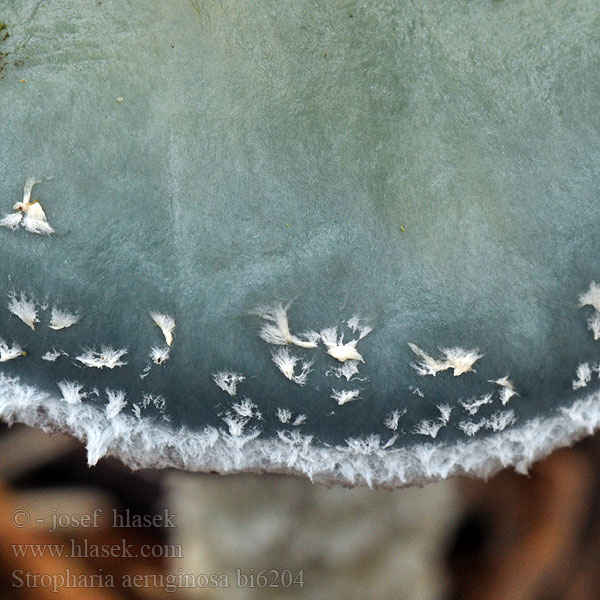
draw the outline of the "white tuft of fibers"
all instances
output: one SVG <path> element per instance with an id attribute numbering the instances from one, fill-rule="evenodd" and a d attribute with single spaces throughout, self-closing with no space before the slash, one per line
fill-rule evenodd
<path id="1" fill-rule="evenodd" d="M 359 394 L 360 390 L 356 389 L 352 390 L 339 390 L 333 389 L 330 397 L 336 401 L 339 406 L 343 405 L 349 402 L 354 401 L 360 398 Z"/>
<path id="2" fill-rule="evenodd" d="M 595 311 L 593 315 L 587 320 L 588 329 L 592 332 L 594 340 L 600 340 L 600 312 Z"/>
<path id="3" fill-rule="evenodd" d="M 295 419 L 292 421 L 293 414 L 289 409 L 285 408 L 277 408 L 277 417 L 281 423 L 286 424 L 290 424 L 293 426 L 299 426 L 306 422 L 307 418 L 306 415 L 302 414 L 297 415 Z"/>
<path id="4" fill-rule="evenodd" d="M 430 375 L 435 376 L 437 373 L 445 368 L 442 362 L 436 360 L 427 354 L 416 345 L 412 343 L 407 343 L 412 352 L 421 358 L 421 362 L 415 363 L 411 363 L 411 365 L 421 376 Z"/>
<path id="5" fill-rule="evenodd" d="M 520 396 L 515 389 L 514 384 L 508 377 L 508 375 L 503 377 L 496 380 L 488 380 L 489 383 L 494 383 L 501 387 L 500 394 L 500 399 L 504 407 L 513 396 Z"/>
<path id="6" fill-rule="evenodd" d="M 486 429 L 490 429 L 496 432 L 503 431 L 507 427 L 515 422 L 516 418 L 513 410 L 508 410 L 503 412 L 499 411 L 493 414 L 492 414 L 490 418 L 485 420 L 485 425 Z"/>
<path id="7" fill-rule="evenodd" d="M 383 446 L 381 442 L 380 436 L 375 434 L 370 434 L 362 438 L 350 438 L 345 440 L 347 446 L 346 450 L 355 455 L 372 456 L 384 456 L 384 450 L 395 442 L 396 438 L 394 437 Z M 343 449 L 343 447 L 338 446 L 337 449 Z"/>
<path id="8" fill-rule="evenodd" d="M 0 227 L 4 227 L 10 229 L 14 231 L 17 229 L 23 218 L 22 212 L 17 212 L 15 213 L 11 213 L 6 215 L 0 219 Z"/>
<path id="9" fill-rule="evenodd" d="M 160 411 L 164 411 L 166 404 L 165 398 L 161 395 L 157 395 L 149 393 L 144 393 L 142 396 L 142 408 L 146 409 L 148 406 L 152 405 Z"/>
<path id="10" fill-rule="evenodd" d="M 481 428 L 485 426 L 486 420 L 484 419 L 478 422 L 466 421 L 462 421 L 458 424 L 458 428 L 464 432 L 467 436 L 471 437 L 475 435 Z"/>
<path id="11" fill-rule="evenodd" d="M 30 176 L 25 182 L 23 194 L 23 202 L 14 204 L 13 209 L 23 213 L 24 217 L 21 224 L 26 230 L 32 233 L 49 235 L 54 232 L 53 228 L 48 224 L 46 215 L 42 206 L 38 201 L 31 202 L 31 198 L 33 186 L 41 182 Z"/>
<path id="12" fill-rule="evenodd" d="M 575 390 L 586 387 L 591 380 L 592 376 L 592 370 L 588 362 L 579 364 L 576 370 L 576 375 L 577 379 L 572 381 L 572 389 Z"/>
<path id="13" fill-rule="evenodd" d="M 312 362 L 302 362 L 301 371 L 298 375 L 295 371 L 296 364 L 301 360 L 299 357 L 292 355 L 286 347 L 278 349 L 272 353 L 272 360 L 285 377 L 301 386 L 304 386 L 307 380 L 308 374 L 311 372 Z"/>
<path id="14" fill-rule="evenodd" d="M 170 355 L 170 347 L 151 347 L 150 358 L 153 364 L 159 365 L 163 364 L 167 360 L 169 359 Z"/>
<path id="15" fill-rule="evenodd" d="M 241 416 L 236 414 L 227 413 L 222 419 L 228 427 L 229 435 L 235 437 L 239 437 L 243 435 L 245 426 L 246 426 L 250 419 L 250 418 Z"/>
<path id="16" fill-rule="evenodd" d="M 155 312 L 150 312 L 149 314 L 156 326 L 158 326 L 161 330 L 168 346 L 171 346 L 173 342 L 173 334 L 176 326 L 173 318 L 167 315 L 161 313 Z"/>
<path id="17" fill-rule="evenodd" d="M 51 317 L 51 321 L 49 325 L 50 329 L 59 330 L 71 327 L 73 325 L 79 322 L 81 316 L 77 314 L 72 314 L 62 310 L 56 307 L 53 307 Z"/>
<path id="18" fill-rule="evenodd" d="M 283 306 L 281 303 L 276 303 L 271 307 L 261 307 L 255 313 L 269 323 L 262 325 L 259 335 L 265 342 L 275 345 L 286 345 L 290 344 L 305 348 L 316 348 L 319 337 L 317 333 L 312 331 L 302 334 L 302 338 L 292 334 L 290 330 L 287 313 L 289 309 L 290 305 Z"/>
<path id="19" fill-rule="evenodd" d="M 442 404 L 437 406 L 438 410 L 439 410 L 440 414 L 439 420 L 445 425 L 449 422 L 450 418 L 453 408 L 451 407 L 447 404 Z"/>
<path id="20" fill-rule="evenodd" d="M 358 340 L 361 340 L 374 330 L 373 328 L 365 324 L 364 323 L 361 318 L 356 315 L 349 319 L 346 323 L 349 328 L 355 333 L 359 334 Z"/>
<path id="21" fill-rule="evenodd" d="M 47 351 L 41 358 L 46 361 L 51 362 L 55 362 L 61 355 L 66 356 L 68 356 L 65 352 L 61 350 L 57 350 L 53 348 L 51 351 Z"/>
<path id="22" fill-rule="evenodd" d="M 296 364 L 300 361 L 299 357 L 290 354 L 286 347 L 277 351 L 272 353 L 272 359 L 277 367 L 288 380 L 293 380 L 294 376 L 294 371 Z"/>
<path id="23" fill-rule="evenodd" d="M 358 338 L 345 343 L 344 340 L 343 332 L 339 333 L 336 327 L 331 327 L 325 329 L 320 332 L 320 337 L 327 349 L 327 353 L 340 362 L 344 362 L 350 360 L 360 362 L 364 362 L 363 358 L 356 348 L 357 343 L 373 330 L 369 327 L 364 327 L 361 331 Z"/>
<path id="24" fill-rule="evenodd" d="M 424 394 L 420 389 L 419 387 L 414 387 L 416 386 L 409 385 L 408 387 L 409 391 L 415 395 L 417 395 L 422 398 L 424 398 Z"/>
<path id="25" fill-rule="evenodd" d="M 84 386 L 76 382 L 72 382 L 64 380 L 57 383 L 58 386 L 62 394 L 62 398 L 67 404 L 74 405 L 78 405 L 87 395 L 83 390 Z"/>
<path id="26" fill-rule="evenodd" d="M 13 205 L 13 210 L 18 212 L 7 215 L 0 220 L 0 226 L 6 227 L 12 230 L 16 230 L 19 224 L 32 233 L 49 235 L 55 232 L 47 221 L 47 217 L 41 204 L 37 200 L 31 203 L 31 197 L 33 186 L 40 182 L 31 177 L 25 182 L 22 202 L 18 202 Z"/>
<path id="27" fill-rule="evenodd" d="M 237 392 L 237 384 L 247 379 L 243 375 L 233 372 L 221 371 L 212 375 L 214 381 L 217 386 L 231 396 L 236 396 Z"/>
<path id="28" fill-rule="evenodd" d="M 293 377 L 293 381 L 299 385 L 304 386 L 308 378 L 308 374 L 312 371 L 311 366 L 312 368 L 313 363 L 312 361 L 308 362 L 303 361 L 301 367 L 301 372 Z"/>
<path id="29" fill-rule="evenodd" d="M 278 430 L 277 432 L 279 440 L 284 443 L 284 446 L 292 450 L 295 455 L 305 454 L 310 451 L 310 449 L 313 439 L 313 435 L 304 435 L 297 431 Z"/>
<path id="30" fill-rule="evenodd" d="M 354 376 L 359 374 L 358 366 L 359 362 L 356 360 L 348 360 L 343 362 L 341 366 L 336 366 L 326 371 L 326 376 L 334 376 L 338 378 L 345 377 L 346 381 L 351 381 Z M 355 378 L 361 381 L 366 381 L 366 378 Z"/>
<path id="31" fill-rule="evenodd" d="M 285 408 L 277 408 L 277 417 L 281 423 L 286 424 L 290 422 L 292 417 L 292 413 L 289 409 Z"/>
<path id="32" fill-rule="evenodd" d="M 107 388 L 106 393 L 108 400 L 105 410 L 106 417 L 109 421 L 115 418 L 127 404 L 125 391 L 119 390 L 112 390 Z"/>
<path id="33" fill-rule="evenodd" d="M 597 312 L 600 312 L 600 287 L 593 281 L 592 281 L 588 290 L 588 291 L 583 294 L 579 296 L 579 303 L 581 307 L 589 305 L 593 307 Z"/>
<path id="34" fill-rule="evenodd" d="M 418 423 L 412 433 L 429 436 L 435 439 L 439 431 L 444 425 L 443 421 L 439 420 L 424 420 Z"/>
<path id="35" fill-rule="evenodd" d="M 5 362 L 21 357 L 26 356 L 27 353 L 17 344 L 14 342 L 12 346 L 8 346 L 4 339 L 0 338 L 0 363 Z"/>
<path id="36" fill-rule="evenodd" d="M 129 351 L 126 349 L 122 349 L 116 350 L 111 347 L 102 347 L 100 351 L 89 349 L 84 350 L 82 354 L 74 358 L 88 367 L 103 369 L 104 367 L 112 369 L 126 365 L 128 364 L 120 359 Z"/>
<path id="37" fill-rule="evenodd" d="M 484 356 L 478 349 L 470 350 L 466 350 L 459 347 L 445 348 L 439 349 L 443 357 L 439 360 L 435 359 L 426 353 L 416 345 L 412 343 L 408 343 L 409 347 L 422 361 L 410 364 L 421 376 L 429 375 L 434 376 L 441 371 L 452 369 L 454 376 L 459 376 L 469 372 L 475 372 L 473 368 L 474 363 Z"/>
<path id="38" fill-rule="evenodd" d="M 249 398 L 244 398 L 241 402 L 232 404 L 232 407 L 235 412 L 242 417 L 252 418 L 256 418 L 261 419 L 262 417 L 261 413 L 257 410 L 254 410 L 258 408 L 256 404 L 252 402 Z"/>
<path id="39" fill-rule="evenodd" d="M 35 300 L 27 298 L 27 296 L 21 292 L 18 299 L 14 292 L 9 293 L 9 294 L 9 302 L 7 307 L 10 312 L 16 316 L 33 330 L 35 330 L 35 323 L 39 322 Z"/>
<path id="40" fill-rule="evenodd" d="M 299 426 L 305 423 L 308 417 L 304 414 L 298 414 L 292 423 L 292 426 Z"/>
<path id="41" fill-rule="evenodd" d="M 44 213 L 44 218 L 36 217 L 28 214 L 24 217 L 22 221 L 22 225 L 28 232 L 40 235 L 50 235 L 54 233 L 54 229 L 50 226 L 46 219 Z M 41 207 L 38 202 L 31 205 L 33 207 L 37 205 Z"/>
<path id="42" fill-rule="evenodd" d="M 383 422 L 384 426 L 389 429 L 395 431 L 398 429 L 399 423 L 400 418 L 406 414 L 407 410 L 405 407 L 402 411 L 395 410 L 387 414 Z"/>
<path id="43" fill-rule="evenodd" d="M 492 402 L 492 393 L 481 396 L 480 398 L 474 397 L 467 400 L 459 400 L 459 402 L 464 409 L 471 415 L 475 415 L 478 411 L 481 406 L 493 403 Z"/>

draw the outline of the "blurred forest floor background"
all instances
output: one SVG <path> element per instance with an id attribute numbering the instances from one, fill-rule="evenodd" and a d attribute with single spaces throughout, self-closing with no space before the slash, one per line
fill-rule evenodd
<path id="1" fill-rule="evenodd" d="M 51 435 L 21 425 L 0 428 L 0 600 L 57 598 L 52 586 L 58 586 L 60 599 L 144 599 L 163 598 L 216 599 L 295 598 L 433 600 L 589 600 L 600 598 L 600 459 L 600 437 L 590 438 L 537 464 L 526 477 L 507 469 L 487 482 L 464 478 L 395 491 L 316 486 L 301 478 L 275 475 L 221 475 L 145 470 L 133 472 L 115 459 L 103 459 L 94 468 L 87 468 L 84 446 L 66 435 Z M 115 527 L 114 510 L 121 519 L 123 527 Z M 152 526 L 142 526 L 144 517 L 153 517 Z M 73 557 L 73 547 L 82 550 Z M 90 525 L 94 513 L 100 517 Z"/>

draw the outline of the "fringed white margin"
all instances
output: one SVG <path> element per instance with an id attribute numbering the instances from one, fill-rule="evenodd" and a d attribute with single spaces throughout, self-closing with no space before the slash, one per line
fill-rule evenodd
<path id="1" fill-rule="evenodd" d="M 90 403 L 68 404 L 58 398 L 0 374 L 0 417 L 8 423 L 19 422 L 50 432 L 69 433 L 87 445 L 88 464 L 93 465 L 104 455 L 116 456 L 133 469 L 174 467 L 191 471 L 230 473 L 245 471 L 287 473 L 306 476 L 315 482 L 393 488 L 422 484 L 456 475 L 466 475 L 488 478 L 505 467 L 514 466 L 517 471 L 525 474 L 532 463 L 548 455 L 557 448 L 570 445 L 600 428 L 600 392 L 593 393 L 567 407 L 559 408 L 553 416 L 533 419 L 523 424 L 481 439 L 472 439 L 450 445 L 425 443 L 406 448 L 387 448 L 371 435 L 370 443 L 328 447 L 297 431 L 283 430 L 274 438 L 262 439 L 254 432 L 235 437 L 225 430 L 208 427 L 196 432 L 182 426 L 178 431 L 150 418 L 139 419 L 121 412 L 109 421 L 104 412 Z"/>

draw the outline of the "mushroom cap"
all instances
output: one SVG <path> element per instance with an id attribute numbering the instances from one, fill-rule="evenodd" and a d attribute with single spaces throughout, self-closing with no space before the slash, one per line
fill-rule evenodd
<path id="1" fill-rule="evenodd" d="M 229 472 L 243 469 L 300 473 L 317 480 L 399 487 L 462 473 L 486 476 L 509 464 L 524 470 L 532 461 L 599 428 L 598 343 L 587 326 L 597 309 L 578 300 L 599 277 L 600 55 L 599 4 L 594 0 L 555 4 L 541 12 L 537 2 L 444 3 L 373 0 L 352 13 L 338 2 L 276 3 L 241 0 L 203 3 L 177 2 L 80 3 L 49 0 L 31 13 L 29 4 L 0 0 L 3 17 L 12 23 L 8 50 L 23 54 L 26 84 L 9 61 L 4 70 L 0 100 L 3 128 L 0 188 L 4 214 L 30 178 L 54 177 L 39 190 L 56 235 L 30 235 L 21 227 L 0 227 L 0 288 L 35 300 L 40 321 L 32 332 L 16 314 L 0 308 L 0 337 L 27 349 L 29 355 L 5 362 L 0 373 L 0 418 L 68 431 L 86 441 L 91 462 L 108 452 L 132 465 Z M 249 398 L 263 417 L 235 413 L 229 392 L 214 383 L 217 373 L 234 373 L 236 402 Z M 70 328 L 51 330 L 46 304 L 83 317 Z M 316 332 L 331 331 L 356 353 L 329 352 Z M 85 397 L 77 404 L 63 401 L 57 381 L 80 385 Z M 108 421 L 105 390 L 126 395 L 127 405 Z M 150 311 L 174 318 L 176 334 L 168 340 L 149 316 Z M 169 359 L 157 368 L 149 359 L 151 348 L 171 340 Z M 298 427 L 278 421 L 278 408 L 307 416 Z M 278 346 L 286 347 L 286 376 L 271 359 Z M 16 203 L 13 208 L 43 214 L 42 205 Z M 354 316 L 374 329 L 361 339 Z M 62 352 L 54 362 L 38 358 L 54 348 Z M 513 384 L 514 395 L 497 381 L 506 375 Z M 332 389 L 353 400 L 337 405 Z M 452 409 L 442 427 L 439 405 Z M 77 5 L 78 27 L 72 28 L 73 5 Z"/>

